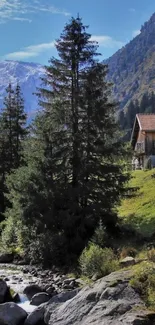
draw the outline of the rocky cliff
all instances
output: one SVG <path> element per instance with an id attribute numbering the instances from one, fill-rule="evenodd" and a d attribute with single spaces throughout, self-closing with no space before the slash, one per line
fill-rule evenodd
<path id="1" fill-rule="evenodd" d="M 127 106 L 131 99 L 141 99 L 143 94 L 148 91 L 148 92 L 155 91 L 155 12 L 151 17 L 149 21 L 144 24 L 141 29 L 141 33 L 133 39 L 133 40 L 107 60 L 105 61 L 109 66 L 109 73 L 108 77 L 114 84 L 114 93 L 115 97 L 120 103 L 121 109 Z"/>

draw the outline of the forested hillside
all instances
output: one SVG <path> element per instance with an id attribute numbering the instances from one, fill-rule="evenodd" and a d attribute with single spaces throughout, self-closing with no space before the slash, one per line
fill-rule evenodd
<path id="1" fill-rule="evenodd" d="M 123 108 L 127 107 L 132 98 L 133 101 L 137 99 L 141 100 L 142 96 L 147 92 L 152 93 L 150 92 L 155 91 L 155 12 L 147 23 L 143 25 L 141 29 L 141 33 L 136 37 L 128 44 L 112 56 L 106 62 L 109 66 L 109 72 L 108 77 L 114 84 L 114 93 L 116 98 L 120 103 L 120 107 Z"/>

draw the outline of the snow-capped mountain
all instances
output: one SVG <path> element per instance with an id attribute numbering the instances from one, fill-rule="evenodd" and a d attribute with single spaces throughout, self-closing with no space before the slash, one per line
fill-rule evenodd
<path id="1" fill-rule="evenodd" d="M 35 114 L 38 109 L 38 99 L 36 95 L 33 94 L 36 92 L 36 88 L 41 86 L 41 82 L 40 78 L 44 75 L 45 71 L 43 66 L 35 63 L 12 61 L 1 61 L 0 64 L 0 110 L 3 106 L 3 103 L 5 95 L 5 91 L 10 81 L 14 89 L 15 88 L 18 82 L 21 87 L 21 88 L 25 102 L 25 110 L 27 113 L 29 118 L 32 118 Z"/>

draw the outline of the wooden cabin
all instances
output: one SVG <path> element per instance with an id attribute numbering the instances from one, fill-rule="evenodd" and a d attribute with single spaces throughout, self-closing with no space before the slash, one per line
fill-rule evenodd
<path id="1" fill-rule="evenodd" d="M 134 151 L 134 155 L 132 163 L 135 167 L 133 166 L 135 169 L 148 167 L 153 168 L 155 167 L 155 114 L 137 114 L 135 118 L 134 124 L 131 137 L 131 144 Z"/>

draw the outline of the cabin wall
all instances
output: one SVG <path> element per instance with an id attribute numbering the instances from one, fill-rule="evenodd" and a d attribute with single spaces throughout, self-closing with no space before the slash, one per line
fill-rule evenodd
<path id="1" fill-rule="evenodd" d="M 140 130 L 139 129 L 137 140 L 137 142 L 143 142 L 144 141 L 145 143 L 145 132 L 143 132 Z"/>
<path id="2" fill-rule="evenodd" d="M 146 132 L 145 139 L 145 152 L 147 156 L 150 155 L 155 155 L 155 132 Z"/>

